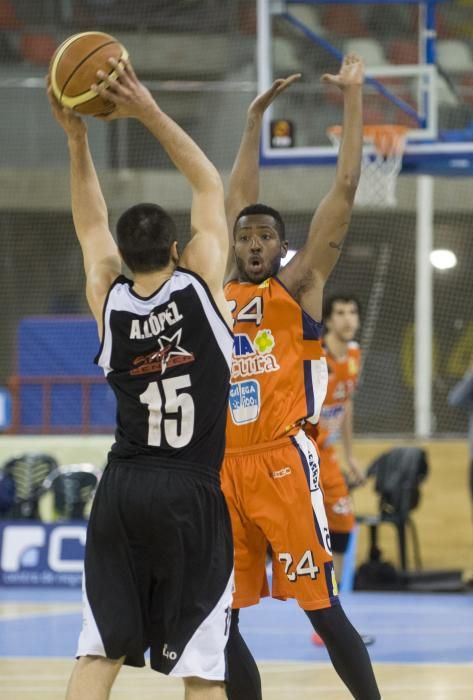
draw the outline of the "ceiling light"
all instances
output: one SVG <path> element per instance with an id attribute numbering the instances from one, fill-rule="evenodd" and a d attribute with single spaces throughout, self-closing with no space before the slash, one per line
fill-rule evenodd
<path id="1" fill-rule="evenodd" d="M 457 258 L 453 251 L 446 249 L 439 249 L 433 250 L 430 254 L 430 262 L 436 269 L 443 270 L 451 269 L 457 265 Z"/>

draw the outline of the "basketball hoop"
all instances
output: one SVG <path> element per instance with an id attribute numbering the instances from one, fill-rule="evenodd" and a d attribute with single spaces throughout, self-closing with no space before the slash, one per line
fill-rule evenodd
<path id="1" fill-rule="evenodd" d="M 381 125 L 368 125 L 363 128 L 363 136 L 364 146 L 363 150 L 360 182 L 356 194 L 355 203 L 361 206 L 372 207 L 393 207 L 397 205 L 396 192 L 396 182 L 401 169 L 408 130 L 406 126 L 383 124 Z M 339 146 L 342 134 L 342 127 L 337 125 L 328 128 L 327 135 L 335 146 Z"/>

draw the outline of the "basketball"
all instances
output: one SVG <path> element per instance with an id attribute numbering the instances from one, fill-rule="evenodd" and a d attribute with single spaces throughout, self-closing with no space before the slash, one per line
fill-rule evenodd
<path id="1" fill-rule="evenodd" d="M 112 112 L 115 106 L 91 90 L 91 85 L 97 82 L 97 71 L 101 70 L 108 74 L 112 79 L 116 79 L 117 75 L 108 62 L 111 57 L 117 60 L 128 58 L 128 54 L 125 48 L 113 36 L 101 32 L 91 31 L 73 35 L 64 41 L 57 49 L 51 60 L 49 74 L 53 93 L 60 104 L 82 114 L 97 116 L 104 116 Z"/>

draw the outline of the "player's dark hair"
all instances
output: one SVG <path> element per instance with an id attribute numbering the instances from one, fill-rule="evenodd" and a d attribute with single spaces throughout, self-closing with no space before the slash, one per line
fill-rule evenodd
<path id="1" fill-rule="evenodd" d="M 169 263 L 171 246 L 177 239 L 177 231 L 175 223 L 168 213 L 161 206 L 154 204 L 143 203 L 131 207 L 122 214 L 117 223 L 117 242 L 120 253 L 125 263 L 132 272 L 149 272 L 161 270 Z"/>
<path id="2" fill-rule="evenodd" d="M 337 303 L 353 303 L 357 306 L 358 315 L 361 316 L 361 305 L 358 299 L 354 294 L 348 293 L 337 292 L 331 294 L 324 298 L 323 303 L 323 320 L 324 322 L 330 318 L 333 312 L 334 306 Z"/>
<path id="3" fill-rule="evenodd" d="M 270 216 L 274 219 L 276 224 L 275 227 L 281 241 L 286 241 L 285 225 L 280 213 L 273 208 L 263 204 L 257 203 L 248 206 L 241 210 L 236 219 L 234 226 L 233 233 L 235 234 L 237 223 L 242 217 L 255 214 L 261 214 Z"/>

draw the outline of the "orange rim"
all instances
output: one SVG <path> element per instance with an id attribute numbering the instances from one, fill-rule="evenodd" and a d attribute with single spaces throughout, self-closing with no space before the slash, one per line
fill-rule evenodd
<path id="1" fill-rule="evenodd" d="M 363 127 L 363 135 L 365 143 L 373 144 L 377 152 L 381 155 L 385 157 L 393 155 L 401 155 L 405 149 L 406 139 L 409 128 L 404 126 L 392 124 L 380 124 L 376 125 L 367 125 Z M 339 124 L 327 128 L 327 134 L 335 141 L 340 141 L 342 133 L 342 128 Z"/>

